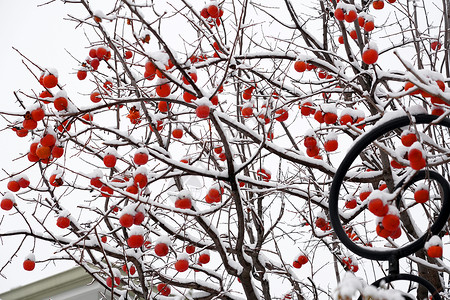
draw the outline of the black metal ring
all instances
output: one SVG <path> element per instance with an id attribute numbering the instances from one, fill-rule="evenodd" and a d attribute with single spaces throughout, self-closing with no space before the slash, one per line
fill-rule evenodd
<path id="1" fill-rule="evenodd" d="M 394 281 L 403 280 L 413 281 L 418 283 L 427 288 L 428 292 L 429 291 L 433 298 L 433 300 L 440 300 L 442 299 L 439 294 L 437 290 L 430 282 L 423 278 L 415 275 L 409 274 L 396 274 L 392 275 L 389 275 L 378 280 L 371 284 L 374 286 L 379 287 L 380 283 L 384 281 L 384 282 L 389 283 Z"/>
<path id="2" fill-rule="evenodd" d="M 409 125 L 411 121 L 408 116 L 401 116 L 385 122 L 380 126 L 375 127 L 370 131 L 366 133 L 357 140 L 344 158 L 336 172 L 330 189 L 329 206 L 329 211 L 331 223 L 334 230 L 340 240 L 349 250 L 358 255 L 365 258 L 375 260 L 388 260 L 407 256 L 423 248 L 428 234 L 434 235 L 440 232 L 445 225 L 450 213 L 450 184 L 441 176 L 434 177 L 440 184 L 443 190 L 443 204 L 439 215 L 435 222 L 431 227 L 430 230 L 417 240 L 402 247 L 394 249 L 387 249 L 377 250 L 366 247 L 359 246 L 352 241 L 347 235 L 340 221 L 338 204 L 339 198 L 339 192 L 347 171 L 358 156 L 368 145 L 384 134 L 396 129 Z M 437 116 L 427 115 L 415 115 L 415 124 L 429 124 L 436 120 Z M 450 129 L 450 120 L 444 117 L 437 125 L 444 126 Z M 420 172 L 414 178 L 420 178 L 425 172 Z M 435 176 L 433 172 L 429 171 L 430 176 Z"/>

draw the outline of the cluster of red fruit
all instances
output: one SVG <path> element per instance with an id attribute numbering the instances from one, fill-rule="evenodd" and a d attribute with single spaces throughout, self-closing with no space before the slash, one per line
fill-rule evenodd
<path id="1" fill-rule="evenodd" d="M 309 71 L 314 70 L 318 68 L 314 65 L 306 62 L 302 60 L 298 60 L 294 63 L 294 67 L 295 71 L 300 72 L 301 72 Z"/>
<path id="2" fill-rule="evenodd" d="M 12 192 L 16 192 L 20 190 L 20 188 L 26 188 L 29 186 L 30 182 L 27 176 L 25 175 L 19 174 L 21 175 L 18 175 L 11 177 L 7 184 L 7 188 Z"/>
<path id="3" fill-rule="evenodd" d="M 342 262 L 344 266 L 345 269 L 350 271 L 354 273 L 358 271 L 359 269 L 359 267 L 357 261 L 353 259 L 349 256 L 347 256 L 342 258 Z"/>
<path id="4" fill-rule="evenodd" d="M 358 23 L 361 28 L 365 28 L 363 29 L 367 32 L 371 32 L 374 28 L 374 21 L 373 17 L 367 14 L 361 12 L 358 17 Z"/>
<path id="5" fill-rule="evenodd" d="M 349 227 L 351 228 L 347 228 L 345 231 L 347 235 L 350 239 L 354 241 L 358 241 L 359 239 L 358 235 L 353 230 L 353 228 Z"/>
<path id="6" fill-rule="evenodd" d="M 134 275 L 136 271 L 136 270 L 135 266 L 131 263 L 127 263 L 129 264 L 125 264 L 122 266 L 122 270 L 126 273 L 130 275 Z"/>
<path id="7" fill-rule="evenodd" d="M 301 255 L 298 255 L 296 260 L 293 261 L 293 267 L 298 269 L 300 268 L 309 261 L 307 256 L 303 254 L 299 254 Z"/>
<path id="8" fill-rule="evenodd" d="M 32 130 L 36 128 L 38 124 L 37 122 L 43 120 L 45 116 L 45 112 L 39 105 L 38 107 L 34 107 L 27 110 L 24 116 L 24 119 L 22 125 L 24 130 Z"/>
<path id="9" fill-rule="evenodd" d="M 317 144 L 318 144 L 316 139 L 313 133 L 311 132 L 312 133 L 308 133 L 304 140 L 304 145 L 306 148 L 306 154 L 310 157 L 315 157 L 319 154 L 320 150 Z"/>
<path id="10" fill-rule="evenodd" d="M 214 148 L 214 152 L 218 155 L 220 160 L 223 161 L 227 160 L 226 159 L 226 155 L 224 151 L 223 153 L 223 149 L 222 146 L 218 146 Z"/>
<path id="11" fill-rule="evenodd" d="M 400 220 L 399 216 L 399 212 L 397 208 L 393 205 L 389 205 L 385 199 L 386 197 L 382 191 L 378 190 L 371 193 L 368 199 L 368 209 L 376 216 L 382 218 L 380 223 L 379 221 L 376 228 L 377 234 L 381 237 L 385 238 L 390 237 L 395 239 L 401 236 Z"/>
<path id="12" fill-rule="evenodd" d="M 209 190 L 205 197 L 205 201 L 210 204 L 213 203 L 220 203 L 222 199 L 222 196 L 224 192 L 224 188 L 221 186 L 217 184 L 214 184 Z"/>
<path id="13" fill-rule="evenodd" d="M 355 7 L 352 5 L 347 4 L 340 2 L 336 7 L 334 14 L 335 18 L 339 21 L 344 21 L 344 20 L 349 23 L 353 23 L 357 18 L 358 16 Z"/>
<path id="14" fill-rule="evenodd" d="M 331 226 L 329 222 L 325 220 L 326 219 L 322 216 L 318 216 L 315 221 L 315 223 L 316 227 L 317 227 L 323 231 L 327 231 L 331 230 Z"/>
<path id="15" fill-rule="evenodd" d="M 211 1 L 208 6 L 204 7 L 201 11 L 200 13 L 203 18 L 207 19 L 207 20 L 211 27 L 213 27 L 215 23 L 218 27 L 221 24 L 220 19 L 222 16 L 224 12 L 223 12 L 222 8 L 220 8 L 217 2 L 218 1 Z"/>
<path id="16" fill-rule="evenodd" d="M 132 106 L 129 111 L 127 118 L 130 120 L 131 124 L 139 124 L 141 121 L 141 117 L 139 109 L 135 106 Z"/>
<path id="17" fill-rule="evenodd" d="M 413 143 L 409 149 L 408 154 L 408 159 L 410 163 L 411 168 L 415 170 L 420 170 L 426 167 L 426 155 L 420 143 L 420 142 L 417 141 Z"/>
<path id="18" fill-rule="evenodd" d="M 111 58 L 111 51 L 108 49 L 104 47 L 99 47 L 97 48 L 91 48 L 89 52 L 89 56 L 86 60 L 86 62 L 82 64 L 82 69 L 78 70 L 77 75 L 78 79 L 80 80 L 84 80 L 87 76 L 87 65 L 90 65 L 91 69 L 95 71 L 97 70 L 102 60 L 107 61 Z M 132 57 L 132 52 L 130 51 L 126 51 L 125 54 L 125 58 L 128 58 L 127 59 Z"/>
<path id="19" fill-rule="evenodd" d="M 64 149 L 61 145 L 57 144 L 57 140 L 55 134 L 52 132 L 48 132 L 42 136 L 42 137 L 39 141 L 34 141 L 30 146 L 30 150 L 27 156 L 30 162 L 35 162 L 40 161 L 43 163 L 47 164 L 54 159 L 59 158 L 63 155 Z"/>
<path id="20" fill-rule="evenodd" d="M 335 124 L 337 120 L 337 114 L 333 111 L 325 111 L 321 109 L 318 110 L 317 109 L 314 115 L 314 119 L 321 124 L 326 123 L 324 124 L 330 125 Z"/>
<path id="21" fill-rule="evenodd" d="M 346 21 L 349 23 L 353 23 L 358 17 L 358 22 L 359 26 L 363 28 L 368 32 L 372 31 L 374 28 L 374 23 L 372 19 L 368 15 L 364 14 L 360 14 L 359 19 L 356 9 L 353 5 L 347 4 L 340 2 L 336 7 L 334 14 L 335 18 L 339 21 Z M 378 51 L 376 45 L 373 43 L 369 43 L 364 49 L 362 53 L 362 58 L 363 62 L 369 65 L 376 63 L 378 56 Z M 357 34 L 356 30 L 352 30 L 350 33 L 351 38 L 355 40 L 357 39 Z M 344 42 L 343 38 L 341 35 L 339 38 L 339 43 L 343 44 Z M 385 3 L 382 1 L 373 1 L 375 8 L 375 2 L 380 2 Z"/>
<path id="22" fill-rule="evenodd" d="M 441 97 L 432 95 L 429 93 L 419 88 L 409 92 L 409 95 L 420 95 L 425 98 L 429 98 L 432 105 L 433 105 L 431 114 L 439 116 L 445 112 L 445 108 L 449 108 L 449 104 L 442 99 Z M 436 79 L 431 77 L 441 77 L 439 73 L 434 73 L 427 71 L 423 76 L 431 81 L 432 85 L 436 86 L 444 93 L 446 88 L 444 81 L 440 79 Z M 416 86 L 410 82 L 406 82 L 404 88 L 405 91 L 407 91 L 414 88 Z"/>

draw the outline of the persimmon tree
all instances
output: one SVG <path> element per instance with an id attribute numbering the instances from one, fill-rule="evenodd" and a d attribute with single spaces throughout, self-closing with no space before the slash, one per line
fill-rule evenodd
<path id="1" fill-rule="evenodd" d="M 71 57 L 73 74 L 58 74 L 58 66 L 40 66 L 30 54 L 18 52 L 37 84 L 27 93 L 15 93 L 8 106 L 16 105 L 16 112 L 2 111 L 6 130 L 14 130 L 30 147 L 10 156 L 26 166 L 7 171 L 1 204 L 3 211 L 1 235 L 3 242 L 14 237 L 48 242 L 56 248 L 53 257 L 41 257 L 39 247 L 16 250 L 24 256 L 7 258 L 0 270 L 7 277 L 9 259 L 23 259 L 27 272 L 46 262 L 70 259 L 90 273 L 114 298 L 147 299 L 184 296 L 189 299 L 274 299 L 351 298 L 345 285 L 350 285 L 366 296 L 381 297 L 387 291 L 364 287 L 362 281 L 347 277 L 334 292 L 345 272 L 352 272 L 369 283 L 385 275 L 387 264 L 358 257 L 340 243 L 330 225 L 328 203 L 331 182 L 343 158 L 354 142 L 395 117 L 408 116 L 410 122 L 383 134 L 360 151 L 348 169 L 338 195 L 340 223 L 355 245 L 382 251 L 400 247 L 426 235 L 426 246 L 400 262 L 400 268 L 424 277 L 445 295 L 450 267 L 442 255 L 442 242 L 446 229 L 431 236 L 429 228 L 442 206 L 442 187 L 429 175 L 432 171 L 448 181 L 448 129 L 438 122 L 447 116 L 449 64 L 448 2 L 429 1 L 244 1 L 116 1 L 99 8 L 87 0 L 62 1 L 67 5 L 82 6 L 87 14 L 68 18 L 86 32 L 87 41 L 80 41 L 86 57 Z M 420 299 L 428 297 L 426 288 L 412 284 L 401 290 Z M 415 122 L 417 113 L 443 116 L 430 124 Z M 83 92 L 69 94 L 64 87 L 77 84 Z M 416 173 L 425 171 L 423 176 L 411 183 Z"/>

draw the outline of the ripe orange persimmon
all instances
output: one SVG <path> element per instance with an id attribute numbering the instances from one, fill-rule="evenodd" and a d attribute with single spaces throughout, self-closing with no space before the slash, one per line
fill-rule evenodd
<path id="1" fill-rule="evenodd" d="M 197 117 L 202 118 L 207 118 L 209 116 L 210 110 L 209 106 L 205 105 L 199 105 L 196 109 L 196 113 Z"/>
<path id="2" fill-rule="evenodd" d="M 164 113 L 168 112 L 168 111 L 171 107 L 171 103 L 169 103 L 165 101 L 159 101 L 158 104 L 158 109 L 161 110 L 159 111 Z"/>
<path id="3" fill-rule="evenodd" d="M 317 146 L 317 141 L 314 137 L 310 136 L 309 136 L 305 138 L 304 142 L 304 146 L 307 148 L 312 148 Z"/>
<path id="4" fill-rule="evenodd" d="M 345 14 L 343 10 L 341 9 L 343 8 L 337 8 L 334 12 L 334 14 L 335 18 L 339 21 L 344 21 L 345 17 Z"/>
<path id="5" fill-rule="evenodd" d="M 369 21 L 365 23 L 364 26 L 364 30 L 368 32 L 372 31 L 374 28 L 374 23 L 373 21 Z"/>
<path id="6" fill-rule="evenodd" d="M 373 2 L 373 8 L 377 10 L 380 10 L 384 8 L 384 1 L 382 0 L 377 0 Z"/>
<path id="7" fill-rule="evenodd" d="M 78 70 L 77 74 L 77 78 L 80 80 L 84 80 L 87 76 L 87 72 L 84 70 Z"/>
<path id="8" fill-rule="evenodd" d="M 423 154 L 421 150 L 419 149 L 413 148 L 408 151 L 408 160 L 412 163 L 418 162 L 422 160 L 423 158 Z"/>
<path id="9" fill-rule="evenodd" d="M 203 253 L 199 256 L 198 261 L 198 262 L 202 264 L 206 264 L 210 261 L 210 257 L 209 253 Z"/>
<path id="10" fill-rule="evenodd" d="M 97 56 L 97 50 L 95 48 L 91 48 L 89 51 L 89 56 L 92 58 L 96 58 Z"/>
<path id="11" fill-rule="evenodd" d="M 43 77 L 43 86 L 46 88 L 51 88 L 55 87 L 58 83 L 58 79 L 55 75 L 51 74 L 49 74 Z"/>
<path id="12" fill-rule="evenodd" d="M 306 70 L 307 66 L 307 64 L 303 61 L 296 61 L 294 64 L 294 69 L 298 72 L 304 72 Z"/>
<path id="13" fill-rule="evenodd" d="M 14 202 L 11 200 L 13 199 L 5 198 L 1 200 L 0 205 L 1 209 L 6 210 L 4 211 L 8 211 L 11 210 L 14 205 Z"/>
<path id="14" fill-rule="evenodd" d="M 54 135 L 49 133 L 49 134 L 44 135 L 40 140 L 40 144 L 43 146 L 51 147 L 56 144 L 56 139 Z"/>
<path id="15" fill-rule="evenodd" d="M 36 121 L 40 121 L 45 117 L 45 113 L 43 109 L 39 107 L 40 108 L 37 108 L 32 111 L 31 110 L 31 115 L 32 119 Z"/>
<path id="16" fill-rule="evenodd" d="M 187 245 L 185 249 L 186 253 L 191 254 L 193 254 L 195 251 L 195 246 L 193 245 Z"/>
<path id="17" fill-rule="evenodd" d="M 244 118 L 248 118 L 252 116 L 253 112 L 253 108 L 250 106 L 246 106 L 241 109 L 241 113 Z"/>
<path id="18" fill-rule="evenodd" d="M 91 66 L 94 71 L 98 70 L 99 64 L 100 66 L 100 60 L 97 58 L 92 59 L 90 62 L 89 62 Z"/>
<path id="19" fill-rule="evenodd" d="M 382 227 L 384 226 L 380 223 L 379 222 L 376 228 L 377 235 L 384 238 L 388 238 L 393 232 L 386 229 L 387 228 Z"/>
<path id="20" fill-rule="evenodd" d="M 345 207 L 349 209 L 353 209 L 356 208 L 357 204 L 357 202 L 356 198 L 349 198 L 351 199 L 347 199 L 345 203 Z"/>
<path id="21" fill-rule="evenodd" d="M 135 164 L 140 165 L 145 165 L 148 161 L 148 154 L 144 152 L 136 152 L 134 155 L 133 159 L 135 163 Z"/>
<path id="22" fill-rule="evenodd" d="M 132 215 L 130 214 L 123 214 L 119 219 L 119 223 L 120 223 L 122 227 L 128 228 L 132 226 L 134 223 L 134 219 Z"/>
<path id="23" fill-rule="evenodd" d="M 284 109 L 279 109 L 275 111 L 276 115 L 278 115 L 275 119 L 280 122 L 286 121 L 288 119 L 289 115 L 288 111 Z"/>
<path id="24" fill-rule="evenodd" d="M 172 136 L 177 139 L 180 139 L 183 135 L 183 130 L 180 128 L 175 128 L 172 132 Z"/>
<path id="25" fill-rule="evenodd" d="M 396 230 L 400 225 L 400 223 L 399 216 L 394 214 L 389 214 L 389 213 L 385 215 L 382 220 L 382 224 L 384 228 L 392 232 Z"/>
<path id="26" fill-rule="evenodd" d="M 51 155 L 55 158 L 59 158 L 62 157 L 63 153 L 64 153 L 64 149 L 63 147 L 59 145 L 56 145 L 52 147 Z"/>
<path id="27" fill-rule="evenodd" d="M 169 96 L 171 92 L 170 85 L 168 83 L 164 83 L 166 84 L 159 85 L 156 87 L 156 91 L 157 95 L 163 98 Z"/>
<path id="28" fill-rule="evenodd" d="M 41 159 L 45 159 L 50 157 L 51 153 L 51 148 L 46 146 L 41 146 L 36 149 L 36 155 Z"/>
<path id="29" fill-rule="evenodd" d="M 191 209 L 192 205 L 191 199 L 187 198 L 180 198 L 175 201 L 175 206 L 176 208 L 185 209 Z"/>
<path id="30" fill-rule="evenodd" d="M 32 130 L 36 128 L 38 124 L 37 123 L 35 120 L 31 119 L 25 119 L 22 123 L 23 129 L 27 130 L 28 133 L 28 130 Z"/>
<path id="31" fill-rule="evenodd" d="M 59 216 L 56 223 L 57 226 L 63 229 L 66 228 L 70 226 L 70 219 L 64 216 Z"/>
<path id="32" fill-rule="evenodd" d="M 113 285 L 113 281 L 111 277 L 108 277 L 106 280 L 106 282 L 107 286 L 111 288 Z M 120 278 L 118 277 L 114 277 L 114 287 L 119 286 L 120 284 Z"/>
<path id="33" fill-rule="evenodd" d="M 313 146 L 315 147 L 307 148 L 306 153 L 309 157 L 314 157 L 319 154 L 320 150 L 317 146 Z"/>
<path id="34" fill-rule="evenodd" d="M 218 18 L 219 16 L 219 10 L 218 6 L 214 5 L 209 5 L 207 9 L 209 16 L 211 16 L 213 18 Z"/>
<path id="35" fill-rule="evenodd" d="M 344 19 L 345 19 L 346 22 L 350 23 L 354 22 L 357 18 L 357 14 L 355 10 L 349 10 L 345 15 Z"/>
<path id="36" fill-rule="evenodd" d="M 130 248 L 140 248 L 144 243 L 144 238 L 143 236 L 139 234 L 134 234 L 136 235 L 132 235 L 127 239 L 127 243 Z"/>
<path id="37" fill-rule="evenodd" d="M 147 175 L 142 173 L 139 173 L 134 176 L 134 181 L 136 185 L 140 188 L 144 188 L 147 184 L 148 183 L 148 179 Z"/>
<path id="38" fill-rule="evenodd" d="M 198 99 L 197 98 L 195 95 L 188 93 L 190 92 L 185 91 L 183 94 L 183 98 L 185 102 L 190 103 L 194 100 Z"/>
<path id="39" fill-rule="evenodd" d="M 437 258 L 442 257 L 443 251 L 442 247 L 438 245 L 434 245 L 432 246 L 431 246 L 427 249 L 427 253 L 429 257 Z"/>
<path id="40" fill-rule="evenodd" d="M 157 289 L 159 293 L 163 296 L 169 296 L 171 291 L 170 287 L 167 284 L 161 283 L 157 285 Z"/>
<path id="41" fill-rule="evenodd" d="M 315 113 L 315 108 L 314 110 L 312 102 L 305 102 L 300 105 L 301 114 L 304 116 L 308 116 Z"/>
<path id="42" fill-rule="evenodd" d="M 191 78 L 193 82 L 194 80 L 194 83 L 197 82 L 197 74 L 193 72 L 189 72 L 188 74 Z M 182 81 L 183 79 L 184 84 L 189 85 L 191 84 L 189 83 L 188 79 L 183 76 Z"/>
<path id="43" fill-rule="evenodd" d="M 402 144 L 406 147 L 410 147 L 413 143 L 417 141 L 417 137 L 415 133 L 409 133 L 401 136 L 401 140 Z"/>
<path id="44" fill-rule="evenodd" d="M 324 122 L 329 125 L 336 123 L 337 119 L 337 115 L 334 113 L 328 112 L 323 115 Z"/>
<path id="45" fill-rule="evenodd" d="M 103 184 L 100 179 L 100 177 L 94 177 L 90 179 L 90 184 L 95 187 L 97 188 L 101 188 L 103 185 Z"/>
<path id="46" fill-rule="evenodd" d="M 108 50 L 106 48 L 102 47 L 98 47 L 96 50 L 96 55 L 99 60 L 101 60 L 107 57 L 107 54 Z"/>
<path id="47" fill-rule="evenodd" d="M 376 62 L 378 58 L 378 54 L 377 50 L 373 49 L 368 49 L 363 52 L 362 57 L 363 62 L 369 65 L 372 64 L 376 63 Z"/>
<path id="48" fill-rule="evenodd" d="M 64 181 L 63 180 L 59 175 L 60 174 L 52 174 L 49 179 L 49 183 L 53 186 L 55 187 L 59 187 L 59 186 L 63 185 Z"/>
<path id="49" fill-rule="evenodd" d="M 421 190 L 416 190 L 414 194 L 414 198 L 417 203 L 424 203 L 428 201 L 429 199 L 429 191 L 426 189 L 419 189 Z"/>
<path id="50" fill-rule="evenodd" d="M 126 50 L 124 55 L 125 59 L 131 59 L 133 55 L 133 52 L 129 50 Z"/>
<path id="51" fill-rule="evenodd" d="M 385 202 L 378 198 L 376 198 L 370 200 L 368 206 L 369 211 L 370 211 L 375 215 L 381 217 L 385 216 L 388 212 L 389 208 L 387 204 L 383 203 Z"/>
<path id="52" fill-rule="evenodd" d="M 167 255 L 169 251 L 168 245 L 165 243 L 159 243 L 155 245 L 154 250 L 156 255 L 162 257 Z"/>
<path id="53" fill-rule="evenodd" d="M 175 269 L 179 272 L 184 272 L 189 269 L 189 264 L 188 260 L 182 259 L 181 260 L 177 260 L 174 265 Z"/>
<path id="54" fill-rule="evenodd" d="M 324 147 L 325 151 L 329 152 L 333 152 L 333 151 L 337 150 L 338 146 L 338 144 L 337 140 L 329 140 L 324 143 Z"/>
<path id="55" fill-rule="evenodd" d="M 93 92 L 90 96 L 90 100 L 95 103 L 97 103 L 101 101 L 100 93 L 98 92 Z"/>
<path id="56" fill-rule="evenodd" d="M 60 97 L 54 100 L 54 106 L 56 110 L 61 111 L 67 109 L 68 103 L 67 99 L 63 97 Z"/>
<path id="57" fill-rule="evenodd" d="M 23 262 L 23 266 L 24 270 L 29 271 L 30 271 L 34 270 L 35 266 L 35 261 L 33 260 L 28 259 Z"/>
<path id="58" fill-rule="evenodd" d="M 109 155 L 105 155 L 105 157 L 103 159 L 104 165 L 109 168 L 113 168 L 115 166 L 117 159 L 113 154 L 107 154 Z"/>

